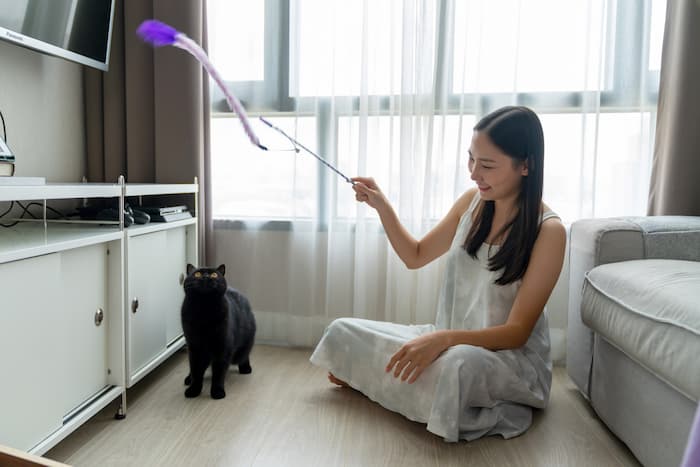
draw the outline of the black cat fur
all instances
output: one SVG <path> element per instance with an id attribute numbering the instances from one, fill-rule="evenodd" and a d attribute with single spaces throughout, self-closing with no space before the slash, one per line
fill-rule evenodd
<path id="1" fill-rule="evenodd" d="M 226 397 L 224 383 L 230 364 L 238 365 L 239 373 L 248 374 L 252 372 L 249 359 L 250 352 L 253 346 L 256 329 L 255 319 L 248 300 L 240 293 L 228 285 L 224 277 L 225 265 L 221 265 L 217 268 L 198 268 L 188 263 L 187 268 L 187 276 L 184 282 L 185 296 L 181 310 L 182 325 L 187 345 L 190 372 L 184 382 L 188 386 L 184 395 L 189 398 L 196 397 L 201 393 L 205 371 L 211 364 L 212 374 L 210 395 L 214 400 Z"/>

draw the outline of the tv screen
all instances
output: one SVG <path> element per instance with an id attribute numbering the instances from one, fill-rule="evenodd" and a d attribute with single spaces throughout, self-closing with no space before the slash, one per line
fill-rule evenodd
<path id="1" fill-rule="evenodd" d="M 114 7 L 114 0 L 0 0 L 0 38 L 25 47 L 106 71 L 108 67 Z"/>

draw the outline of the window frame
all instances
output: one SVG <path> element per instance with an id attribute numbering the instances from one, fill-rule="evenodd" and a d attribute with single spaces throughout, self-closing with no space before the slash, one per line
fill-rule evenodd
<path id="1" fill-rule="evenodd" d="M 609 90 L 597 91 L 539 92 L 459 94 L 452 93 L 451 56 L 446 52 L 452 50 L 453 28 L 451 24 L 456 0 L 436 0 L 438 5 L 436 70 L 434 108 L 437 113 L 451 115 L 468 114 L 479 116 L 505 105 L 525 105 L 542 113 L 553 114 L 577 113 L 583 107 L 599 108 L 601 113 L 607 112 L 616 113 L 650 111 L 654 120 L 658 98 L 659 72 L 648 69 L 652 0 L 618 0 L 607 2 L 606 26 L 611 32 L 614 21 L 615 40 L 609 41 L 607 57 L 612 60 L 612 67 L 605 66 L 605 81 L 610 84 Z M 264 81 L 226 81 L 226 85 L 237 95 L 250 114 L 264 116 L 315 115 L 317 124 L 317 147 L 320 154 L 332 164 L 337 164 L 337 135 L 339 118 L 356 115 L 359 110 L 360 96 L 310 97 L 290 97 L 290 52 L 289 48 L 291 7 L 292 0 L 265 0 L 265 36 Z M 334 206 L 329 203 L 331 189 L 335 187 L 332 173 L 320 169 L 318 177 L 317 219 L 311 220 L 324 230 L 334 217 Z M 210 92 L 212 118 L 228 117 L 232 115 L 222 91 L 213 87 Z M 379 104 L 378 116 L 390 116 L 393 101 L 399 96 L 374 96 Z M 289 221 L 253 221 L 258 224 L 274 230 L 291 228 Z M 643 49 L 641 54 L 627 54 L 625 44 L 642 43 Z M 226 228 L 239 228 L 242 222 L 229 220 L 220 220 L 226 223 Z M 334 106 L 334 102 L 344 104 Z"/>

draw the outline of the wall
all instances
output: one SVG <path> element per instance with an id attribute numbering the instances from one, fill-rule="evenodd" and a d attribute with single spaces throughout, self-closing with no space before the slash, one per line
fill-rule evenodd
<path id="1" fill-rule="evenodd" d="M 57 58 L 44 55 L 0 40 L 0 108 L 5 118 L 9 146 L 17 158 L 15 176 L 43 176 L 49 182 L 79 182 L 85 173 L 85 136 L 82 85 L 82 66 Z"/>

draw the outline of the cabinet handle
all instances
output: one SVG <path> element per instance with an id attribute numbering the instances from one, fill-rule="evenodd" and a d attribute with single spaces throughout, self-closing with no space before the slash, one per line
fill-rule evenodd
<path id="1" fill-rule="evenodd" d="M 132 299 L 131 308 L 132 313 L 136 313 L 138 310 L 139 302 L 137 298 Z"/>
<path id="2" fill-rule="evenodd" d="M 183 285 L 184 281 L 185 278 L 184 273 L 181 273 L 179 277 L 179 284 L 182 285 Z"/>
<path id="3" fill-rule="evenodd" d="M 104 318 L 104 313 L 102 309 L 103 308 L 98 308 L 96 312 L 95 311 L 94 320 L 95 326 L 99 327 L 102 323 Z"/>

